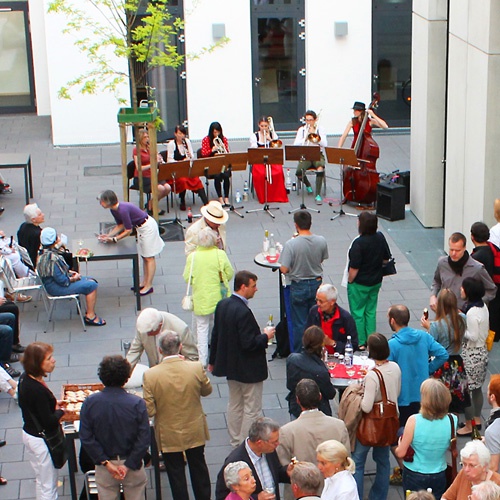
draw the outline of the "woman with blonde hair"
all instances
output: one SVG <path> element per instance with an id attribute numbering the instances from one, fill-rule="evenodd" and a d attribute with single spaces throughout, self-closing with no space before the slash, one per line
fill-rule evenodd
<path id="1" fill-rule="evenodd" d="M 359 500 L 358 490 L 353 475 L 355 471 L 355 465 L 344 445 L 338 441 L 334 440 L 327 440 L 316 447 L 317 459 L 317 465 L 325 480 L 324 487 L 321 496 L 321 500 Z"/>
<path id="2" fill-rule="evenodd" d="M 440 380 L 429 378 L 423 382 L 420 389 L 421 397 L 421 406 L 419 414 L 410 416 L 406 424 L 403 434 L 395 451 L 396 456 L 400 458 L 405 457 L 411 444 L 414 451 L 413 462 L 404 461 L 403 476 L 403 490 L 417 491 L 423 489 L 432 488 L 433 493 L 439 500 L 446 489 L 446 453 L 450 445 L 452 429 L 451 419 L 453 419 L 453 427 L 457 428 L 458 418 L 454 415 L 448 414 L 448 410 L 451 400 L 451 395 L 448 389 Z"/>

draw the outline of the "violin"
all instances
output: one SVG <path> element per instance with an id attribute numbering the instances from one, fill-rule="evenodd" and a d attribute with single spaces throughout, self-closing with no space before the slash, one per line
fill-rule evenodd
<path id="1" fill-rule="evenodd" d="M 366 110 L 361 125 L 357 117 L 353 118 L 353 129 L 356 136 L 352 146 L 359 162 L 359 167 L 344 166 L 344 182 L 343 193 L 346 200 L 361 203 L 371 204 L 375 202 L 377 185 L 379 181 L 379 174 L 376 169 L 376 162 L 379 157 L 380 151 L 378 144 L 373 138 L 371 134 L 371 126 L 369 122 L 369 114 Z M 376 109 L 380 100 L 379 94 L 375 92 L 368 109 Z"/>

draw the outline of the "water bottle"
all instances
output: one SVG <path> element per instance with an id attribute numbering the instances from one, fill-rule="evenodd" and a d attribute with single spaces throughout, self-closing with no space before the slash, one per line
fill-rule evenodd
<path id="1" fill-rule="evenodd" d="M 287 193 L 291 193 L 290 192 L 292 188 L 292 183 L 290 174 L 290 170 L 288 167 L 286 173 L 286 178 L 285 185 Z"/>
<path id="2" fill-rule="evenodd" d="M 293 182 L 292 185 L 292 191 L 296 191 L 297 189 L 297 187 L 296 182 Z"/>
<path id="3" fill-rule="evenodd" d="M 191 207 L 188 207 L 187 216 L 187 221 L 190 223 L 192 223 L 193 219 L 192 211 Z"/>
<path id="4" fill-rule="evenodd" d="M 242 200 L 241 194 L 239 190 L 237 190 L 236 193 L 235 197 L 235 201 L 236 203 L 240 203 Z"/>
<path id="5" fill-rule="evenodd" d="M 263 243 L 263 253 L 264 255 L 268 255 L 269 249 L 269 234 L 268 230 L 265 230 L 265 235 Z"/>
<path id="6" fill-rule="evenodd" d="M 245 180 L 244 182 L 243 195 L 243 201 L 248 201 L 249 197 L 249 190 L 248 181 Z"/>
<path id="7" fill-rule="evenodd" d="M 353 349 L 351 340 L 351 336 L 347 336 L 347 341 L 345 347 L 344 360 L 345 358 L 345 367 L 349 367 L 353 365 Z"/>
<path id="8" fill-rule="evenodd" d="M 272 257 L 276 257 L 277 253 L 276 244 L 274 237 L 274 234 L 271 233 L 269 240 L 269 256 Z"/>

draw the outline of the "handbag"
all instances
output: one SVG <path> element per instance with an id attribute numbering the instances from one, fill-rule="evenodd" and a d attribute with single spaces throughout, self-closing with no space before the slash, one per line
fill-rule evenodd
<path id="1" fill-rule="evenodd" d="M 488 351 L 491 351 L 493 346 L 493 344 L 495 337 L 496 332 L 490 329 L 488 332 L 488 335 L 485 342 L 486 346 Z"/>
<path id="2" fill-rule="evenodd" d="M 357 438 L 362 445 L 379 447 L 388 446 L 395 443 L 399 426 L 399 420 L 397 407 L 395 403 L 388 400 L 385 384 L 382 375 L 378 369 L 372 370 L 379 378 L 382 400 L 374 403 L 372 410 L 368 413 L 363 414 L 357 430 Z"/>
<path id="3" fill-rule="evenodd" d="M 392 257 L 385 263 L 383 263 L 382 268 L 382 272 L 383 276 L 388 276 L 397 274 L 396 266 L 395 265 L 395 261 L 394 257 Z"/>
<path id="4" fill-rule="evenodd" d="M 194 308 L 192 295 L 190 295 L 190 291 L 192 275 L 194 260 L 196 252 L 194 252 L 192 258 L 191 262 L 189 280 L 188 278 L 186 294 L 182 299 L 181 304 L 182 309 L 186 311 L 193 311 Z"/>
<path id="5" fill-rule="evenodd" d="M 49 433 L 42 428 L 34 414 L 30 412 L 31 417 L 37 429 L 39 435 L 44 441 L 49 451 L 53 464 L 56 469 L 61 469 L 65 464 L 68 459 L 68 455 L 64 433 L 60 424 L 54 430 Z"/>
<path id="6" fill-rule="evenodd" d="M 446 477 L 447 487 L 450 487 L 457 475 L 457 459 L 458 453 L 456 441 L 455 427 L 452 415 L 448 413 L 449 421 L 450 419 L 451 431 L 450 447 L 451 455 L 451 464 L 448 464 L 446 470 Z"/>

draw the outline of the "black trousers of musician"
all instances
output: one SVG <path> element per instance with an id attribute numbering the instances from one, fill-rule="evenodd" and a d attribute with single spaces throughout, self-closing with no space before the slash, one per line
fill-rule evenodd
<path id="1" fill-rule="evenodd" d="M 223 184 L 224 192 L 224 197 L 227 198 L 229 197 L 230 187 L 230 181 L 231 173 L 227 171 L 222 173 L 221 173 L 214 176 L 214 187 L 216 191 L 219 198 L 222 197 L 222 193 L 221 184 Z"/>
<path id="2" fill-rule="evenodd" d="M 188 490 L 185 472 L 184 452 L 188 465 L 195 500 L 210 500 L 211 496 L 211 489 L 210 478 L 208 468 L 205 460 L 204 451 L 205 446 L 200 446 L 180 452 L 169 453 L 163 452 L 162 454 L 171 488 L 173 500 L 185 500 L 189 498 Z"/>

